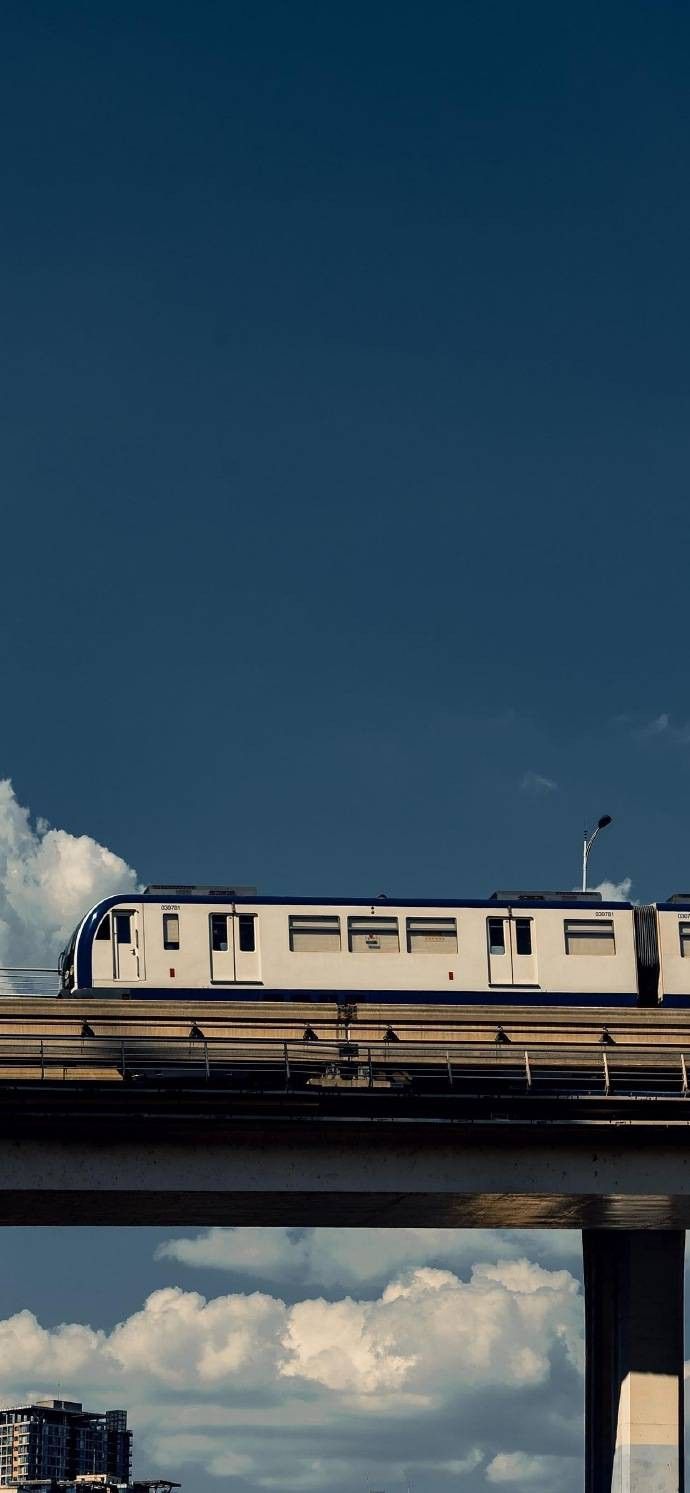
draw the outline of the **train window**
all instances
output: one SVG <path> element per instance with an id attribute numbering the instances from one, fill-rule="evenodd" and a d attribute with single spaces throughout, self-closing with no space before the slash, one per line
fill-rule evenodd
<path id="1" fill-rule="evenodd" d="M 532 954 L 532 920 L 525 918 L 517 918 L 515 922 L 516 938 L 516 942 L 515 946 L 517 955 L 526 955 L 528 956 Z"/>
<path id="2" fill-rule="evenodd" d="M 503 918 L 488 918 L 488 927 L 489 953 L 493 955 L 501 955 L 505 953 L 505 945 L 504 922 Z"/>
<path id="3" fill-rule="evenodd" d="M 565 947 L 567 955 L 615 955 L 615 941 L 613 921 L 565 920 L 564 925 Z"/>
<path id="4" fill-rule="evenodd" d="M 211 942 L 213 952 L 228 952 L 228 939 L 227 914 L 214 914 L 210 916 L 211 930 Z"/>
<path id="5" fill-rule="evenodd" d="M 398 918 L 372 917 L 349 917 L 348 922 L 348 943 L 350 951 L 372 953 L 399 953 Z"/>
<path id="6" fill-rule="evenodd" d="M 255 952 L 255 919 L 253 915 L 239 915 L 238 919 L 239 929 L 238 927 L 239 949 L 242 952 Z"/>
<path id="7" fill-rule="evenodd" d="M 103 918 L 98 928 L 96 935 L 96 941 L 110 941 L 110 914 L 108 913 Z"/>
<path id="8" fill-rule="evenodd" d="M 682 958 L 690 958 L 690 922 L 679 922 L 679 930 L 680 952 Z"/>
<path id="9" fill-rule="evenodd" d="M 291 952 L 314 952 L 321 953 L 341 950 L 340 917 L 330 915 L 296 915 L 289 917 L 289 940 Z"/>
<path id="10" fill-rule="evenodd" d="M 406 920 L 407 948 L 410 953 L 435 954 L 444 955 L 457 952 L 457 923 L 455 918 L 412 917 Z"/>
<path id="11" fill-rule="evenodd" d="M 114 914 L 115 934 L 117 943 L 131 943 L 131 912 L 118 912 Z"/>
<path id="12" fill-rule="evenodd" d="M 179 949 L 180 945 L 179 928 L 179 916 L 176 914 L 163 914 L 163 945 L 165 949 Z"/>

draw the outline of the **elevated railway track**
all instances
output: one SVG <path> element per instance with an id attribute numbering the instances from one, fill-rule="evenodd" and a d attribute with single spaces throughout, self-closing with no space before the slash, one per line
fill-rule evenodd
<path id="1" fill-rule="evenodd" d="M 173 1002 L 11 996 L 0 1001 L 0 1221 L 226 1223 L 375 1222 L 593 1227 L 684 1227 L 690 1224 L 690 1022 L 674 1010 L 427 1006 L 358 1004 Z"/>
<path id="2" fill-rule="evenodd" d="M 456 1122 L 466 1127 L 544 1124 L 566 1127 L 621 1125 L 684 1130 L 690 1122 L 690 1022 L 676 1011 L 559 1008 L 553 1011 L 488 1007 L 359 1005 L 355 1003 L 240 1003 L 219 1008 L 219 1003 L 143 1002 L 93 998 L 86 1002 L 20 994 L 0 1001 L 0 1126 L 26 1125 L 30 1115 L 51 1114 L 68 1124 L 68 1114 L 108 1114 L 110 1126 L 126 1125 L 135 1113 L 153 1127 L 157 1115 L 204 1113 L 214 1123 L 281 1112 L 285 1119 L 323 1116 L 343 1123 L 355 1119 Z"/>
<path id="3" fill-rule="evenodd" d="M 459 1038 L 493 1040 L 503 1032 L 511 1041 L 565 1042 L 586 1043 L 611 1036 L 615 1042 L 690 1043 L 690 1013 L 671 1007 L 559 1006 L 463 1005 L 426 1002 L 418 1005 L 344 999 L 332 1001 L 213 1000 L 140 1000 L 92 994 L 88 998 L 37 994 L 27 989 L 20 994 L 6 993 L 0 1000 L 0 1037 L 33 1032 L 78 1034 L 85 1021 L 97 1034 L 136 1035 L 186 1035 L 195 1024 L 208 1035 L 233 1037 L 259 1036 L 310 1041 L 309 1031 L 319 1039 L 357 1034 L 359 1040 L 380 1041 L 402 1039 L 435 1042 Z"/>
<path id="4" fill-rule="evenodd" d="M 219 1003 L 53 998 L 27 992 L 0 999 L 0 1222 L 15 1224 L 288 1224 L 584 1228 L 587 1338 L 586 1493 L 614 1493 L 624 1472 L 631 1493 L 679 1493 L 683 1485 L 683 1232 L 690 1224 L 690 1020 L 671 1009 L 472 1007 L 343 1003 Z"/>

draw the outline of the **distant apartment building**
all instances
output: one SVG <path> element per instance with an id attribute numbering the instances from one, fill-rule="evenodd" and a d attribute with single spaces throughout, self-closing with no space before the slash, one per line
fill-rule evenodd
<path id="1" fill-rule="evenodd" d="M 24 1405 L 0 1409 L 0 1487 L 15 1487 L 19 1484 L 58 1481 L 70 1483 L 86 1476 L 100 1475 L 102 1481 L 108 1477 L 116 1484 L 129 1485 L 131 1481 L 132 1433 L 127 1428 L 126 1411 L 87 1412 L 79 1401 L 47 1400 Z"/>

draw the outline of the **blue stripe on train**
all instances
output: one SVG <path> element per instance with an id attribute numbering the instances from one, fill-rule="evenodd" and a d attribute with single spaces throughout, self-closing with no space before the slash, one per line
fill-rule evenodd
<path id="1" fill-rule="evenodd" d="M 74 995 L 86 995 L 98 998 L 113 996 L 144 1000 L 220 1001 L 230 1003 L 265 1002 L 321 1003 L 326 1002 L 342 1005 L 374 1004 L 539 1006 L 608 1007 L 632 1007 L 638 1004 L 638 993 L 575 995 L 571 993 L 547 992 L 532 988 L 473 991 L 383 991 L 361 990 L 347 992 L 331 990 L 271 990 L 258 986 L 193 988 L 165 986 L 161 988 L 105 986 L 73 991 Z M 684 1003 L 690 1005 L 690 996 Z"/>

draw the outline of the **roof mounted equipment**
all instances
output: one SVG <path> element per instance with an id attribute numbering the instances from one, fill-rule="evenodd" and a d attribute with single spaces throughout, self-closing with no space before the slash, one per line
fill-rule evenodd
<path id="1" fill-rule="evenodd" d="M 221 886 L 203 885 L 163 885 L 153 884 L 144 887 L 144 894 L 150 894 L 161 895 L 165 897 L 196 895 L 203 895 L 214 897 L 232 898 L 236 896 L 253 896 L 257 894 L 256 886 L 228 885 Z"/>
<path id="2" fill-rule="evenodd" d="M 522 902 L 574 902 L 588 904 L 601 903 L 602 897 L 600 892 L 591 891 L 585 892 L 577 891 L 509 891 L 500 890 L 492 893 L 489 900 L 499 902 L 506 905 Z"/>

